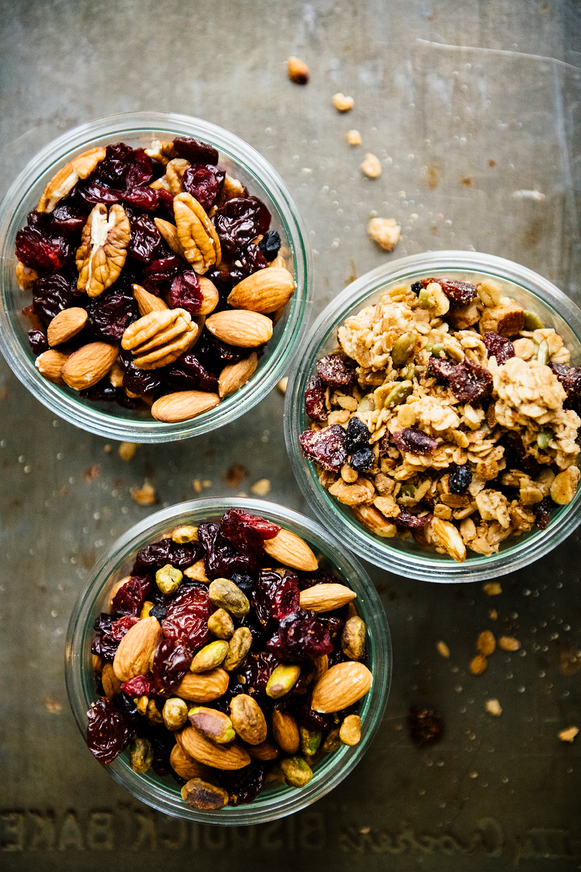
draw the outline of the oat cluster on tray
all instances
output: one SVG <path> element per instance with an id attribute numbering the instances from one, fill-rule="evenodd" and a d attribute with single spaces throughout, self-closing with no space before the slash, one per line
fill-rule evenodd
<path id="1" fill-rule="evenodd" d="M 581 475 L 576 462 L 580 448 L 577 440 L 581 423 L 581 367 L 569 367 L 570 354 L 559 334 L 505 295 L 500 285 L 485 276 L 477 285 L 444 277 L 429 277 L 384 291 L 378 302 L 347 318 L 337 331 L 338 350 L 321 358 L 305 392 L 305 407 L 312 424 L 299 438 L 304 455 L 317 464 L 320 483 L 340 502 L 348 506 L 359 521 L 379 537 L 412 536 L 420 544 L 464 562 L 468 550 L 485 555 L 495 553 L 507 537 L 547 527 L 552 509 L 572 501 Z"/>

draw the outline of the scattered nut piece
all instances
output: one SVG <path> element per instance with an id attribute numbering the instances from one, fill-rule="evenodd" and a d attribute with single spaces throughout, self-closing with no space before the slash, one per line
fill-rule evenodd
<path id="1" fill-rule="evenodd" d="M 371 153 L 366 153 L 365 158 L 360 167 L 361 171 L 368 177 L 372 179 L 378 178 L 381 175 L 382 171 L 381 163 L 377 157 Z"/>
<path id="2" fill-rule="evenodd" d="M 358 146 L 362 144 L 362 140 L 360 132 L 356 128 L 348 131 L 345 135 L 347 141 L 350 146 Z"/>
<path id="3" fill-rule="evenodd" d="M 271 488 L 271 484 L 269 479 L 264 478 L 259 480 L 254 484 L 250 487 L 252 493 L 256 494 L 260 496 L 266 496 L 270 492 Z"/>
<path id="4" fill-rule="evenodd" d="M 340 727 L 339 735 L 341 743 L 351 746 L 358 744 L 361 737 L 361 718 L 357 715 L 348 715 L 343 721 Z"/>
<path id="5" fill-rule="evenodd" d="M 579 732 L 579 729 L 574 726 L 567 729 L 563 730 L 558 733 L 558 738 L 562 741 L 571 743 L 575 738 Z"/>
<path id="6" fill-rule="evenodd" d="M 448 659 L 450 656 L 450 650 L 447 644 L 442 641 L 437 641 L 436 647 L 438 652 L 443 658 Z"/>
<path id="7" fill-rule="evenodd" d="M 482 674 L 486 671 L 488 663 L 487 658 L 481 654 L 477 654 L 473 659 L 470 664 L 470 670 L 474 675 L 478 675 Z"/>
<path id="8" fill-rule="evenodd" d="M 488 615 L 489 613 L 489 618 L 492 620 L 497 620 L 498 618 L 498 613 L 496 609 L 490 609 Z"/>
<path id="9" fill-rule="evenodd" d="M 125 461 L 130 461 L 135 454 L 137 448 L 137 444 L 132 442 L 122 442 L 119 446 L 118 453 L 120 458 Z"/>
<path id="10" fill-rule="evenodd" d="M 497 699 L 488 699 L 485 704 L 485 708 L 488 713 L 494 716 L 500 716 L 502 713 L 502 707 Z"/>
<path id="11" fill-rule="evenodd" d="M 303 85 L 308 83 L 309 79 L 309 70 L 307 65 L 297 57 L 292 56 L 289 57 L 287 62 L 288 70 L 288 75 L 291 81 Z"/>
<path id="12" fill-rule="evenodd" d="M 130 492 L 133 499 L 139 504 L 145 506 L 154 504 L 156 500 L 156 493 L 154 487 L 146 481 L 141 488 L 132 488 Z"/>
<path id="13" fill-rule="evenodd" d="M 497 582 L 490 582 L 483 585 L 483 589 L 485 593 L 489 596 L 495 596 L 501 594 L 502 590 L 501 585 Z"/>
<path id="14" fill-rule="evenodd" d="M 285 376 L 278 382 L 276 386 L 279 391 L 285 396 L 286 392 L 288 381 L 288 377 Z"/>
<path id="15" fill-rule="evenodd" d="M 477 640 L 476 647 L 479 653 L 486 657 L 492 654 L 496 647 L 496 643 L 495 638 L 491 631 L 485 630 L 480 633 Z"/>
<path id="16" fill-rule="evenodd" d="M 221 809 L 228 804 L 229 797 L 227 791 L 220 787 L 198 778 L 191 779 L 182 787 L 181 792 L 182 799 L 191 807 L 196 809 L 211 810 Z"/>
<path id="17" fill-rule="evenodd" d="M 370 220 L 368 226 L 368 234 L 371 240 L 388 252 L 394 249 L 400 237 L 401 228 L 394 219 L 383 218 L 375 217 Z"/>
<path id="18" fill-rule="evenodd" d="M 346 96 L 340 92 L 334 95 L 332 99 L 333 104 L 339 112 L 345 113 L 349 111 L 353 108 L 354 104 L 354 97 Z"/>
<path id="19" fill-rule="evenodd" d="M 521 643 L 513 637 L 507 636 L 502 636 L 499 640 L 499 647 L 506 651 L 517 651 L 521 648 Z"/>

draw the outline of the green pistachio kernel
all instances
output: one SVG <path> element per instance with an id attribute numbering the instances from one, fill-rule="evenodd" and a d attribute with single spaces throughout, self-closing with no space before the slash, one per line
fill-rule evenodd
<path id="1" fill-rule="evenodd" d="M 279 664 L 273 671 L 266 685 L 266 694 L 273 699 L 277 699 L 283 696 L 290 691 L 295 684 L 299 677 L 301 672 L 301 667 L 296 664 Z"/>
<path id="2" fill-rule="evenodd" d="M 190 666 L 190 670 L 195 674 L 206 672 L 216 668 L 222 664 L 229 650 L 229 643 L 225 640 L 216 640 L 202 647 L 195 655 Z"/>
<path id="3" fill-rule="evenodd" d="M 216 606 L 224 609 L 235 617 L 240 618 L 244 617 L 250 610 L 250 604 L 248 599 L 244 593 L 235 583 L 228 579 L 224 578 L 218 578 L 211 583 L 208 589 L 208 594 L 210 599 Z"/>
<path id="4" fill-rule="evenodd" d="M 301 757 L 297 756 L 293 756 L 283 759 L 280 765 L 285 783 L 290 786 L 299 787 L 303 787 L 312 779 L 313 773 L 311 768 L 307 762 Z"/>
<path id="5" fill-rule="evenodd" d="M 156 583 L 159 589 L 163 594 L 170 595 L 177 591 L 181 583 L 184 574 L 178 569 L 174 568 L 171 564 L 167 564 L 156 572 Z"/>
<path id="6" fill-rule="evenodd" d="M 131 742 L 129 747 L 130 759 L 130 765 L 133 771 L 139 773 L 143 773 L 147 772 L 153 763 L 154 755 L 152 744 L 148 739 L 141 738 L 137 738 Z"/>
<path id="7" fill-rule="evenodd" d="M 314 756 L 318 750 L 322 739 L 322 731 L 313 731 L 299 725 L 299 729 L 301 745 L 301 750 L 304 755 L 308 757 Z"/>

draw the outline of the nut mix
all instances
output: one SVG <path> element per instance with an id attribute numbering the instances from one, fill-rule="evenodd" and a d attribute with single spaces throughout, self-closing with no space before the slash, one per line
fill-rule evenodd
<path id="1" fill-rule="evenodd" d="M 39 373 L 51 382 L 78 391 L 85 400 L 114 401 L 129 409 L 150 410 L 153 417 L 164 422 L 178 422 L 203 414 L 250 380 L 275 324 L 295 290 L 294 279 L 285 266 L 278 231 L 270 230 L 271 216 L 264 203 L 218 166 L 218 151 L 210 145 L 192 138 L 177 138 L 172 141 L 153 140 L 149 149 L 133 149 L 122 143 L 95 148 L 71 160 L 48 183 L 35 209 L 29 213 L 27 225 L 16 234 L 17 280 L 21 289 L 32 292 L 32 303 L 22 310 L 32 323 L 28 335 Z"/>
<path id="2" fill-rule="evenodd" d="M 99 698 L 88 710 L 87 743 L 94 756 L 106 766 L 127 748 L 130 765 L 138 773 L 152 769 L 158 776 L 170 774 L 182 785 L 182 799 L 195 809 L 212 809 L 253 801 L 266 783 L 279 779 L 296 788 L 309 782 L 322 755 L 359 743 L 362 727 L 357 704 L 370 689 L 374 678 L 366 664 L 365 625 L 354 607 L 355 593 L 321 565 L 308 544 L 294 533 L 242 510 L 232 509 L 216 520 L 176 528 L 166 537 L 137 552 L 130 575 L 113 584 L 109 597 L 109 612 L 98 615 L 91 648 Z"/>
<path id="3" fill-rule="evenodd" d="M 359 522 L 379 537 L 413 536 L 417 543 L 463 562 L 468 549 L 484 556 L 496 553 L 504 539 L 548 526 L 552 509 L 572 502 L 579 480 L 578 456 L 581 421 L 581 366 L 570 366 L 570 354 L 559 334 L 507 296 L 496 282 L 484 277 L 476 285 L 444 277 L 428 278 L 384 291 L 378 302 L 347 318 L 338 331 L 338 349 L 320 358 L 305 391 L 305 410 L 313 423 L 299 438 L 303 454 L 317 465 L 321 485 L 351 510 Z"/>

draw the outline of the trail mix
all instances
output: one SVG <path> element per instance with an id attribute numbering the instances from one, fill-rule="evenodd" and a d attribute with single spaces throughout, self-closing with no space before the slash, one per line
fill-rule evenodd
<path id="1" fill-rule="evenodd" d="M 361 523 L 379 537 L 413 536 L 416 542 L 463 562 L 468 550 L 485 555 L 494 554 L 507 537 L 547 527 L 552 510 L 573 500 L 580 477 L 577 461 L 581 406 L 581 367 L 569 366 L 570 354 L 556 330 L 545 327 L 539 317 L 503 295 L 500 285 L 487 278 L 475 285 L 453 279 L 432 277 L 385 291 L 378 302 L 347 318 L 338 331 L 338 350 L 319 359 L 305 392 L 305 409 L 313 424 L 299 436 L 303 455 L 317 465 L 321 485 L 340 502 L 348 506 Z"/>
<path id="2" fill-rule="evenodd" d="M 184 137 L 168 141 L 154 140 L 149 149 L 132 148 L 122 142 L 92 149 L 71 160 L 50 180 L 24 227 L 16 233 L 17 281 L 22 290 L 32 291 L 32 304 L 22 310 L 32 323 L 28 334 L 38 372 L 49 381 L 71 388 L 90 401 L 113 401 L 128 409 L 150 409 L 153 417 L 165 423 L 186 420 L 211 409 L 249 380 L 273 332 L 273 327 L 294 292 L 294 280 L 279 253 L 281 242 L 278 232 L 270 229 L 271 215 L 264 203 L 218 165 L 218 150 L 200 140 Z"/>
<path id="3" fill-rule="evenodd" d="M 87 747 L 106 766 L 126 749 L 135 772 L 153 771 L 158 775 L 172 775 L 182 786 L 182 797 L 191 807 L 210 810 L 253 801 L 266 783 L 280 779 L 289 786 L 302 787 L 311 780 L 316 761 L 343 745 L 357 745 L 362 731 L 356 703 L 370 690 L 373 678 L 366 662 L 366 627 L 353 605 L 356 593 L 323 567 L 302 538 L 264 519 L 240 510 L 229 510 L 219 520 L 175 528 L 167 537 L 139 550 L 130 575 L 112 586 L 108 612 L 96 617 L 92 653 L 99 698 L 88 711 Z"/>

